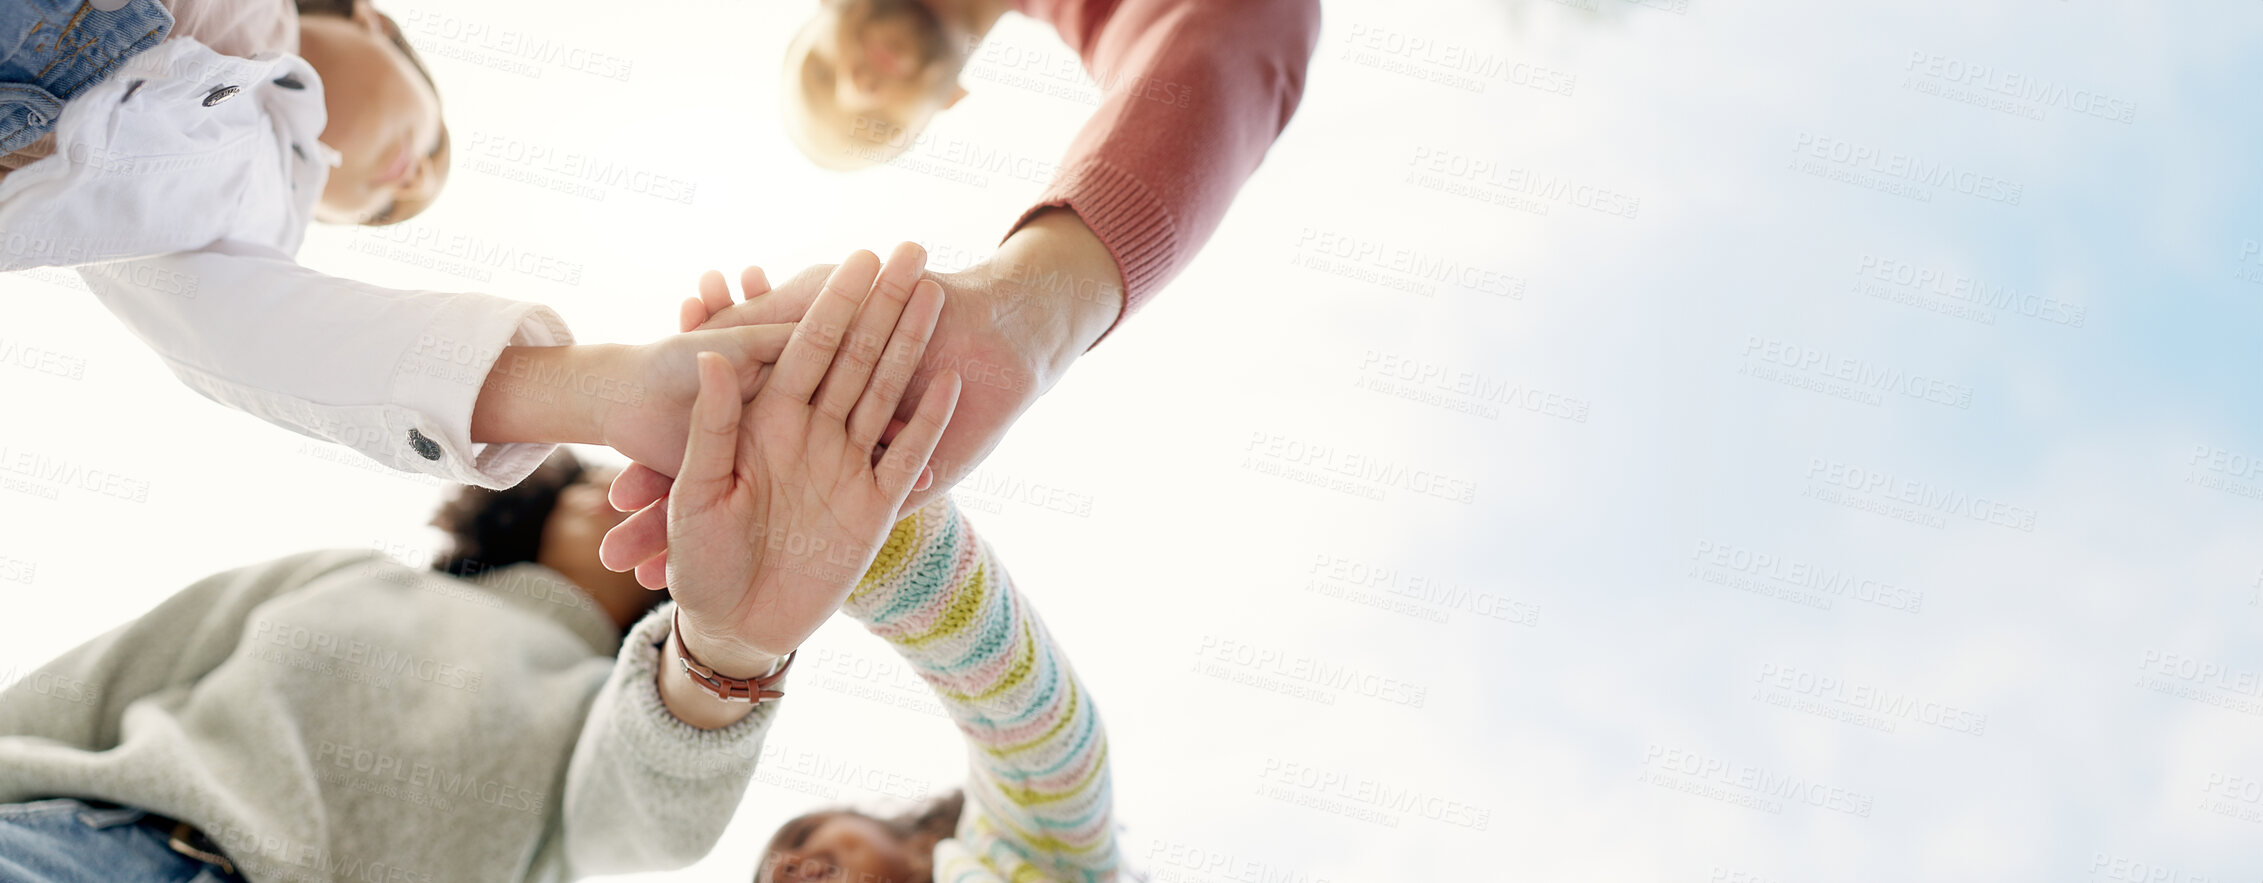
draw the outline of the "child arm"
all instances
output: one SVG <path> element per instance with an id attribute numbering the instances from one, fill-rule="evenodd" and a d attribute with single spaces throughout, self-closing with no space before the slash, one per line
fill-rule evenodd
<path id="1" fill-rule="evenodd" d="M 946 498 L 899 522 L 863 581 L 843 609 L 902 654 L 939 697 L 968 741 L 971 773 L 957 845 L 937 853 L 938 861 L 972 863 L 1005 880 L 1033 870 L 1050 880 L 1112 880 L 1117 864 L 1106 734 L 1088 692 L 1024 596 L 1017 592 L 992 550 L 975 536 L 954 503 Z"/>

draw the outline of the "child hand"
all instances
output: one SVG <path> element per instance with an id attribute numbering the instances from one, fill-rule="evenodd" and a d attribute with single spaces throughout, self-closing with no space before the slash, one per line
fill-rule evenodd
<path id="1" fill-rule="evenodd" d="M 667 563 L 667 583 L 683 617 L 682 631 L 691 653 L 723 672 L 736 662 L 766 659 L 791 651 L 839 607 L 875 555 L 950 418 L 959 389 L 956 373 L 932 381 L 906 428 L 876 463 L 871 454 L 903 395 L 942 308 L 943 291 L 929 282 L 901 291 L 875 285 L 878 258 L 859 251 L 833 274 L 750 405 L 742 405 L 740 378 L 719 355 L 698 354 L 698 388 L 680 472 L 666 504 L 668 544 L 677 551 Z"/>

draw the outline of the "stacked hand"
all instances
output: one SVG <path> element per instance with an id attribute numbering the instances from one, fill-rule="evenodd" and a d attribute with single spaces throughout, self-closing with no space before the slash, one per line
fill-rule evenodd
<path id="1" fill-rule="evenodd" d="M 902 428 L 879 456 L 875 456 L 945 304 L 942 290 L 931 282 L 917 282 L 916 260 L 907 275 L 894 261 L 884 273 L 876 257 L 860 251 L 834 270 L 749 402 L 742 404 L 743 380 L 719 354 L 698 355 L 698 389 L 680 471 L 664 503 L 667 545 L 676 551 L 666 562 L 665 584 L 678 605 L 681 636 L 689 653 L 726 676 L 747 677 L 798 645 L 836 610 L 872 561 L 950 421 L 960 389 L 957 374 L 947 371 L 930 380 Z"/>
<path id="2" fill-rule="evenodd" d="M 914 392 L 929 389 L 944 375 L 965 376 L 969 381 L 932 461 L 933 483 L 923 480 L 898 514 L 914 512 L 972 471 L 1002 439 L 1014 421 L 1050 387 L 1116 317 L 1121 308 L 1121 278 L 1107 254 L 1073 214 L 1033 220 L 987 263 L 956 274 L 922 276 L 925 253 L 911 242 L 899 245 L 879 276 L 878 290 L 907 293 L 918 283 L 949 291 L 933 340 L 909 386 Z M 670 538 L 664 517 L 671 472 L 666 462 L 631 457 L 639 461 L 624 470 L 613 486 L 611 501 L 621 510 L 638 512 L 608 533 L 600 559 L 614 569 L 636 568 L 639 581 L 650 588 L 663 585 Z M 840 270 L 818 265 L 771 292 L 759 270 L 749 269 L 742 277 L 747 300 L 733 305 L 720 273 L 702 279 L 701 297 L 683 303 L 682 327 L 712 331 L 794 321 L 817 298 L 821 282 Z M 909 399 L 896 413 L 900 421 L 914 418 Z"/>

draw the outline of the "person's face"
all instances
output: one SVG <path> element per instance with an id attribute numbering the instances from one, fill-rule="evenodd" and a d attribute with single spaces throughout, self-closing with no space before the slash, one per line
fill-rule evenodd
<path id="1" fill-rule="evenodd" d="M 799 53 L 799 63 L 788 65 L 803 81 L 796 95 L 812 125 L 865 131 L 867 140 L 907 137 L 922 130 L 934 113 L 950 106 L 965 94 L 956 79 L 966 60 L 965 39 L 955 37 L 936 14 L 917 0 L 832 0 L 823 5 L 790 51 Z"/>
<path id="2" fill-rule="evenodd" d="M 616 573 L 605 568 L 599 561 L 598 549 L 606 533 L 628 516 L 612 507 L 607 498 L 608 489 L 618 470 L 605 467 L 585 468 L 578 479 L 562 490 L 545 523 L 536 559 L 538 563 L 561 574 L 585 590 L 611 613 L 618 597 L 620 605 L 628 607 L 656 602 L 659 596 L 636 585 L 633 573 Z"/>
<path id="3" fill-rule="evenodd" d="M 444 186 L 448 165 L 448 140 L 435 91 L 393 40 L 397 30 L 392 20 L 363 3 L 357 3 L 351 18 L 315 14 L 301 19 L 301 53 L 316 70 L 323 84 L 328 120 L 319 140 L 342 154 L 342 165 L 333 169 L 317 205 L 317 218 L 331 223 L 389 223 L 407 219 L 427 207 Z"/>
<path id="4" fill-rule="evenodd" d="M 925 878 L 932 861 L 929 856 L 919 855 L 884 826 L 874 820 L 851 814 L 831 816 L 812 829 L 799 843 L 772 855 L 773 867 L 767 879 L 779 883 L 802 883 L 819 880 L 828 883 L 912 883 Z"/>

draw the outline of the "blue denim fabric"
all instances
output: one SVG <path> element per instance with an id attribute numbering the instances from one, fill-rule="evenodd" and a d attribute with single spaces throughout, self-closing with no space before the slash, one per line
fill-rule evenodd
<path id="1" fill-rule="evenodd" d="M 18 151 L 52 130 L 66 103 L 81 90 L 100 82 L 116 65 L 160 43 L 172 29 L 173 17 L 158 0 L 0 0 L 0 153 Z"/>
<path id="2" fill-rule="evenodd" d="M 168 847 L 168 836 L 138 823 L 146 813 L 132 808 L 94 806 L 77 800 L 55 799 L 0 805 L 0 883 L 222 883 L 239 878 Z"/>

